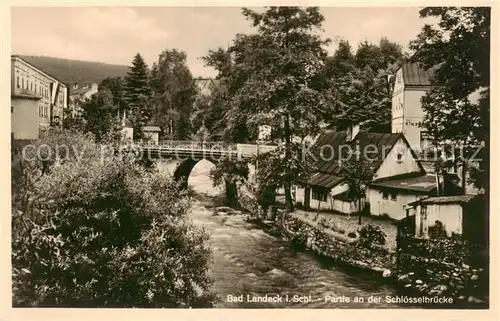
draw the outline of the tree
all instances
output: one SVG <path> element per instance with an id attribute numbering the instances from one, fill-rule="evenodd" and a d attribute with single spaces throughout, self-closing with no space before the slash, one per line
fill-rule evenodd
<path id="1" fill-rule="evenodd" d="M 248 179 L 249 169 L 246 161 L 236 159 L 236 160 L 226 156 L 222 158 L 210 172 L 210 176 L 212 179 L 214 187 L 219 186 L 225 183 L 226 191 L 226 201 L 230 204 L 234 204 L 237 200 L 237 186 L 242 184 Z"/>
<path id="2" fill-rule="evenodd" d="M 286 207 L 290 211 L 294 209 L 291 193 L 291 185 L 298 175 L 297 170 L 304 167 L 288 160 L 301 159 L 301 150 L 293 145 L 292 139 L 304 135 L 314 135 L 319 132 L 319 123 L 329 111 L 331 96 L 324 78 L 327 53 L 323 46 L 329 42 L 313 32 L 319 29 L 324 18 L 316 7 L 303 9 L 296 7 L 269 7 L 263 14 L 244 8 L 243 15 L 251 21 L 256 30 L 256 34 L 237 36 L 229 50 L 233 60 L 232 72 L 228 84 L 228 98 L 231 105 L 226 118 L 228 126 L 233 132 L 242 124 L 256 136 L 258 125 L 266 124 L 273 126 L 275 138 L 283 142 L 283 147 L 276 150 L 286 162 L 275 163 L 275 168 L 270 164 L 269 173 L 277 173 L 274 181 L 278 181 L 284 186 Z"/>
<path id="3" fill-rule="evenodd" d="M 205 65 L 215 68 L 218 72 L 216 79 L 218 80 L 217 85 L 210 96 L 209 107 L 202 113 L 205 118 L 207 126 L 211 133 L 217 133 L 222 132 L 224 141 L 242 143 L 253 142 L 256 138 L 256 131 L 251 129 L 252 125 L 248 125 L 244 114 L 233 108 L 231 97 L 235 96 L 247 79 L 248 72 L 242 69 L 236 69 L 235 66 L 243 61 L 244 57 L 242 55 L 245 51 L 245 41 L 241 37 L 237 37 L 232 46 L 227 50 L 220 48 L 213 50 L 209 50 L 208 55 L 201 58 L 205 63 Z"/>
<path id="4" fill-rule="evenodd" d="M 360 43 L 355 55 L 352 54 L 349 43 L 345 41 L 340 41 L 338 49 L 331 59 L 328 76 L 334 78 L 335 112 L 326 120 L 339 130 L 343 130 L 354 124 L 363 123 L 364 129 L 375 132 L 389 132 L 391 124 L 391 97 L 386 87 L 385 75 L 394 73 L 403 59 L 401 46 L 382 37 L 379 46 L 365 42 Z"/>
<path id="5" fill-rule="evenodd" d="M 148 123 L 153 115 L 152 111 L 152 107 L 150 107 L 151 91 L 148 74 L 149 73 L 147 65 L 141 55 L 137 53 L 134 58 L 130 69 L 125 78 L 125 93 L 124 97 L 127 105 L 128 116 L 134 127 L 134 135 L 136 139 L 142 139 L 142 127 Z"/>
<path id="6" fill-rule="evenodd" d="M 193 78 L 186 61 L 187 57 L 185 53 L 174 49 L 163 51 L 159 56 L 159 61 L 153 64 L 150 83 L 153 91 L 153 98 L 152 102 L 155 109 L 155 115 L 152 120 L 163 129 L 166 134 L 175 139 L 189 139 L 192 133 L 191 126 L 191 121 L 193 110 L 193 105 L 196 99 L 197 89 Z"/>
<path id="7" fill-rule="evenodd" d="M 366 195 L 366 189 L 373 179 L 374 172 L 372 163 L 369 161 L 359 157 L 359 154 L 352 153 L 348 160 L 342 164 L 342 168 L 341 175 L 348 186 L 348 193 L 347 198 L 350 200 L 354 200 L 358 202 L 358 208 L 359 212 L 358 215 L 359 219 L 358 224 L 362 225 L 361 218 L 361 201 Z"/>
<path id="8" fill-rule="evenodd" d="M 83 104 L 83 110 L 82 117 L 85 121 L 85 132 L 89 132 L 93 134 L 97 141 L 101 141 L 109 132 L 113 131 L 117 121 L 118 110 L 118 106 L 114 105 L 113 96 L 110 90 L 105 88 L 106 89 L 101 89 L 89 100 Z"/>
<path id="9" fill-rule="evenodd" d="M 122 114 L 126 109 L 127 111 L 128 107 L 127 102 L 125 98 L 125 85 L 124 80 L 120 77 L 107 77 L 101 81 L 99 86 L 99 90 L 108 89 L 111 93 L 113 97 L 113 104 L 118 107 L 119 110 Z"/>
<path id="10" fill-rule="evenodd" d="M 180 190 L 172 179 L 153 171 L 149 172 L 136 165 L 134 159 L 111 152 L 104 155 L 100 145 L 92 141 L 90 137 L 64 131 L 53 130 L 41 136 L 40 140 L 34 142 L 35 148 L 28 151 L 27 157 L 17 156 L 13 172 L 12 225 L 13 306 L 32 307 L 41 306 L 64 307 L 189 308 L 212 307 L 213 296 L 210 292 L 211 281 L 208 271 L 211 256 L 207 234 L 192 224 L 187 217 L 190 206 L 186 193 Z M 41 150 L 45 151 L 44 159 L 35 153 Z"/>
<path id="11" fill-rule="evenodd" d="M 479 145 L 484 145 L 479 169 L 473 172 L 473 182 L 478 188 L 482 188 L 488 191 L 489 180 L 484 178 L 489 177 L 489 116 L 490 100 L 489 96 L 490 78 L 490 37 L 491 9 L 487 7 L 428 7 L 420 10 L 420 17 L 435 17 L 439 19 L 437 26 L 425 25 L 415 40 L 411 42 L 410 46 L 415 52 L 412 60 L 420 63 L 427 69 L 433 68 L 434 74 L 432 81 L 433 86 L 422 99 L 422 107 L 426 115 L 423 122 L 424 127 L 438 144 L 445 144 L 449 146 L 460 146 L 460 151 L 464 157 L 454 158 L 466 168 L 468 164 L 467 160 L 477 149 Z M 470 98 L 475 94 L 480 98 L 475 101 Z"/>

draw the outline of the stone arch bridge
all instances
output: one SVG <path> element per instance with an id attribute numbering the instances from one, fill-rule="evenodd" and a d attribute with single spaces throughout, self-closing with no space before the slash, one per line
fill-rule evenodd
<path id="1" fill-rule="evenodd" d="M 170 162 L 175 161 L 177 165 L 173 174 L 174 179 L 181 182 L 181 188 L 187 188 L 188 184 L 188 180 L 191 172 L 198 162 L 202 160 L 208 160 L 216 166 L 221 159 L 227 157 L 237 160 L 249 160 L 256 155 L 268 152 L 277 147 L 273 145 L 247 144 L 229 144 L 221 142 L 176 141 L 171 141 L 161 141 L 157 144 L 137 145 L 142 153 L 142 157 L 155 161 L 165 161 Z M 226 196 L 230 202 L 236 200 L 237 195 L 236 188 L 233 184 L 226 182 Z M 255 168 L 249 164 L 249 174 L 247 179 L 251 179 L 255 173 Z"/>

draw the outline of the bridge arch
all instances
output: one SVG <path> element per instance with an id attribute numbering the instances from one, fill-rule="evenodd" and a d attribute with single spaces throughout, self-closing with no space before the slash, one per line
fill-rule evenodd
<path id="1" fill-rule="evenodd" d="M 201 160 L 205 160 L 211 163 L 216 166 L 218 165 L 218 160 L 207 158 L 186 158 L 179 163 L 175 170 L 173 174 L 173 178 L 180 183 L 181 188 L 187 189 L 188 185 L 188 180 L 191 173 L 193 169 Z M 226 180 L 225 185 L 226 202 L 233 203 L 237 202 L 237 188 L 235 184 Z M 248 179 L 248 176 L 244 178 Z"/>

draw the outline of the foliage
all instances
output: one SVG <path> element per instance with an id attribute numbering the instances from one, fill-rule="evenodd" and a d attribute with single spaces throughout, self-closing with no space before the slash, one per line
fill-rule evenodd
<path id="1" fill-rule="evenodd" d="M 83 110 L 82 117 L 85 121 L 85 131 L 93 134 L 97 141 L 102 141 L 107 134 L 115 129 L 118 121 L 117 117 L 118 113 L 118 107 L 114 103 L 114 98 L 110 90 L 106 88 L 100 90 L 82 105 Z"/>
<path id="2" fill-rule="evenodd" d="M 366 195 L 366 189 L 373 179 L 374 169 L 372 162 L 364 158 L 360 158 L 358 154 L 352 154 L 342 165 L 340 174 L 345 182 L 348 186 L 347 196 L 349 200 L 357 200 L 359 208 L 361 207 L 361 201 Z M 359 224 L 361 224 L 361 209 L 359 212 Z"/>
<path id="3" fill-rule="evenodd" d="M 247 180 L 249 172 L 248 166 L 246 162 L 238 159 L 234 159 L 229 156 L 224 156 L 216 165 L 210 172 L 210 176 L 213 182 L 214 187 L 219 186 L 225 182 L 236 184 L 243 184 Z"/>
<path id="4" fill-rule="evenodd" d="M 380 226 L 375 226 L 370 224 L 366 224 L 362 228 L 358 230 L 359 235 L 359 239 L 358 244 L 364 247 L 370 247 L 375 244 L 384 245 L 386 242 L 386 234 L 382 230 Z"/>
<path id="5" fill-rule="evenodd" d="M 63 128 L 73 131 L 79 132 L 83 132 L 85 128 L 85 122 L 83 118 L 77 115 L 73 115 L 71 109 L 67 109 L 69 110 L 65 110 L 65 117 L 64 115 L 62 124 Z"/>
<path id="6" fill-rule="evenodd" d="M 151 92 L 151 88 L 149 82 L 149 70 L 141 55 L 137 53 L 133 60 L 124 82 L 124 97 L 127 104 L 126 109 L 130 111 L 129 116 L 134 128 L 134 139 L 143 139 L 142 127 L 146 125 L 149 122 L 153 115 L 153 110 L 150 106 Z"/>
<path id="7" fill-rule="evenodd" d="M 421 32 L 411 44 L 411 48 L 416 51 L 411 60 L 420 62 L 426 68 L 433 68 L 434 74 L 432 81 L 433 87 L 422 99 L 422 107 L 426 115 L 422 124 L 437 145 L 445 143 L 451 146 L 464 146 L 463 155 L 466 160 L 483 141 L 485 145 L 484 158 L 479 169 L 486 174 L 474 173 L 474 182 L 477 187 L 487 189 L 488 180 L 483 178 L 488 176 L 489 170 L 488 142 L 489 138 L 489 118 L 490 100 L 489 96 L 490 78 L 490 41 L 491 7 L 428 7 L 421 10 L 419 15 L 423 18 L 434 17 L 440 20 L 437 25 L 425 25 Z M 471 95 L 479 96 L 479 100 L 471 99 Z M 463 159 L 456 159 L 457 162 L 463 162 Z"/>
<path id="8" fill-rule="evenodd" d="M 158 62 L 153 64 L 152 69 L 150 83 L 153 93 L 152 104 L 154 108 L 154 116 L 152 121 L 162 129 L 164 134 L 180 140 L 189 139 L 191 134 L 191 119 L 193 111 L 193 107 L 197 94 L 197 90 L 195 82 L 186 62 L 187 57 L 184 52 L 174 49 L 163 51 L 159 56 Z"/>
<path id="9" fill-rule="evenodd" d="M 231 73 L 226 76 L 226 94 L 229 106 L 226 115 L 226 132 L 237 136 L 256 137 L 258 125 L 272 125 L 274 138 L 284 143 L 281 157 L 287 160 L 300 158 L 291 154 L 296 150 L 292 145 L 292 138 L 316 134 L 319 130 L 320 121 L 329 111 L 330 102 L 329 85 L 323 76 L 327 54 L 323 46 L 329 43 L 314 32 L 319 29 L 324 18 L 315 7 L 306 8 L 290 7 L 269 7 L 263 14 L 244 8 L 243 13 L 256 29 L 256 33 L 248 35 L 238 34 L 230 48 Z M 283 165 L 282 159 L 275 168 L 272 163 L 268 163 L 269 173 L 278 173 L 272 181 L 282 181 L 284 185 L 286 203 L 288 210 L 294 210 L 290 191 L 291 183 L 296 177 L 297 172 Z M 215 59 L 222 73 L 229 67 L 222 59 Z M 218 51 L 207 58 L 225 57 L 223 53 Z"/>
<path id="10" fill-rule="evenodd" d="M 13 173 L 12 252 L 13 278 L 13 305 L 19 306 L 114 307 L 211 307 L 212 296 L 209 292 L 210 280 L 207 273 L 211 252 L 206 243 L 208 236 L 190 223 L 186 216 L 189 206 L 188 200 L 171 179 L 157 173 L 145 172 L 127 156 L 121 157 L 112 151 L 103 154 L 101 147 L 84 136 L 61 131 L 44 134 L 24 156 L 15 160 Z M 36 156 L 36 150 L 43 151 L 46 160 Z M 66 150 L 60 146 L 70 146 Z M 45 144 L 50 147 L 39 148 Z"/>
<path id="11" fill-rule="evenodd" d="M 95 83 L 99 83 L 104 79 L 108 77 L 124 77 L 128 70 L 127 66 L 86 61 L 65 59 L 45 56 L 33 56 L 21 55 L 22 58 L 48 74 L 53 76 L 68 86 L 78 83 L 80 86 Z"/>
<path id="12" fill-rule="evenodd" d="M 124 79 L 125 83 L 124 90 L 125 88 L 125 99 L 130 108 L 134 109 L 141 107 L 142 102 L 140 98 L 144 96 L 149 98 L 150 94 L 150 90 L 148 76 L 148 68 L 144 60 L 138 52 L 134 57 L 132 64 L 129 68 L 129 71 Z"/>
<path id="13" fill-rule="evenodd" d="M 125 83 L 123 79 L 119 77 L 108 77 L 103 79 L 98 88 L 101 90 L 108 89 L 111 93 L 113 97 L 113 104 L 122 112 L 128 110 L 128 106 L 127 102 L 125 98 Z"/>
<path id="14" fill-rule="evenodd" d="M 346 160 L 343 164 L 342 162 L 341 175 L 349 187 L 348 192 L 348 199 L 353 200 L 358 200 L 366 195 L 366 190 L 367 186 L 371 183 L 374 174 L 373 163 L 367 159 L 358 157 L 355 155 L 353 155 Z"/>
<path id="15" fill-rule="evenodd" d="M 343 130 L 352 125 L 362 123 L 365 130 L 380 132 L 390 132 L 391 106 L 391 99 L 385 79 L 386 75 L 394 73 L 404 59 L 401 46 L 382 37 L 378 46 L 367 42 L 360 43 L 354 55 L 348 41 L 340 40 L 338 48 L 328 62 L 327 75 L 334 80 L 335 110 L 326 120 L 339 130 Z"/>

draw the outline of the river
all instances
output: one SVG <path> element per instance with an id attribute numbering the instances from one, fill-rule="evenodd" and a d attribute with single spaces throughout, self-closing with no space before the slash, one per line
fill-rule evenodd
<path id="1" fill-rule="evenodd" d="M 195 191 L 205 196 L 195 201 L 189 215 L 195 225 L 204 227 L 211 236 L 210 240 L 213 253 L 213 262 L 211 268 L 211 274 L 214 280 L 213 290 L 220 299 L 215 306 L 222 308 L 388 308 L 404 307 L 412 308 L 408 305 L 399 305 L 385 301 L 386 296 L 398 296 L 396 289 L 369 275 L 334 266 L 319 259 L 312 253 L 295 250 L 289 243 L 268 234 L 246 220 L 244 214 L 228 215 L 214 215 L 214 210 L 210 208 L 210 204 L 221 191 L 212 187 L 206 164 L 202 166 L 197 165 L 190 177 L 189 183 Z M 279 295 L 284 302 L 249 302 L 248 298 L 261 297 L 266 295 Z M 236 297 L 243 294 L 243 302 L 229 302 L 228 296 Z M 301 302 L 291 302 L 294 295 L 306 298 Z M 371 296 L 379 298 L 379 302 L 368 302 Z M 354 302 L 354 297 L 363 298 L 365 302 Z M 289 302 L 285 302 L 288 294 Z M 331 299 L 326 302 L 328 295 Z"/>

